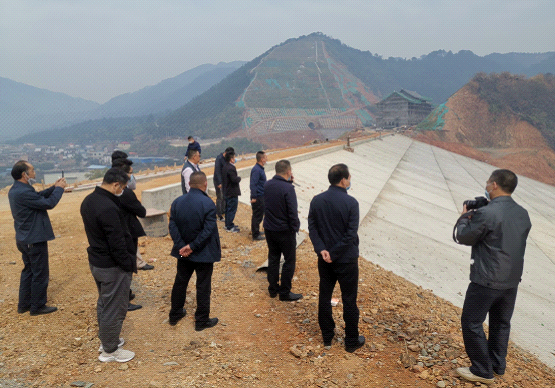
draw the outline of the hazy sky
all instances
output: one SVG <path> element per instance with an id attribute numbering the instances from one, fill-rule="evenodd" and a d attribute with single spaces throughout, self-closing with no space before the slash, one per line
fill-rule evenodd
<path id="1" fill-rule="evenodd" d="M 128 0 L 0 0 L 0 76 L 35 86 L 103 103 L 119 94 L 135 91 L 174 76 L 201 64 L 253 59 L 271 47 L 288 39 L 320 31 L 352 47 L 389 57 L 417 57 L 435 50 L 471 50 L 480 56 L 495 52 L 536 52 L 555 51 L 555 0 L 234 0 Z"/>

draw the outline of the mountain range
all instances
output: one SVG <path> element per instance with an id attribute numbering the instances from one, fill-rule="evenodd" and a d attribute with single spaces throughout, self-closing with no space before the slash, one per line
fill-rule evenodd
<path id="1" fill-rule="evenodd" d="M 26 136 L 34 132 L 69 126 L 82 122 L 87 122 L 91 120 L 130 117 L 136 117 L 172 111 L 184 105 L 194 97 L 204 92 L 241 66 L 245 62 L 237 61 L 236 62 L 200 65 L 179 75 L 162 81 L 155 85 L 146 87 L 136 92 L 123 94 L 113 98 L 104 104 L 72 97 L 62 93 L 48 91 L 0 77 L 0 140 Z"/>
<path id="2" fill-rule="evenodd" d="M 395 90 L 406 89 L 415 91 L 431 100 L 434 105 L 440 105 L 464 85 L 477 73 L 508 72 L 530 77 L 538 73 L 555 73 L 555 52 L 529 54 L 525 53 L 493 54 L 482 57 L 468 51 L 453 52 L 440 50 L 415 58 L 384 58 L 377 54 L 352 48 L 320 32 L 287 40 L 246 63 L 220 64 L 220 68 L 191 69 L 203 74 L 189 77 L 187 85 L 176 86 L 176 79 L 121 96 L 83 113 L 88 122 L 38 134 L 35 141 L 44 143 L 64 141 L 79 142 L 79 134 L 97 128 L 99 135 L 106 132 L 106 128 L 116 129 L 121 140 L 193 135 L 198 137 L 209 138 L 227 136 L 246 137 L 264 144 L 265 138 L 293 131 L 325 130 L 343 129 L 372 124 L 377 102 Z M 223 78 L 217 83 L 204 82 L 203 77 L 209 78 L 214 72 Z M 143 117 L 132 123 L 114 119 L 120 116 Z M 192 98 L 193 84 L 203 86 L 206 90 Z"/>

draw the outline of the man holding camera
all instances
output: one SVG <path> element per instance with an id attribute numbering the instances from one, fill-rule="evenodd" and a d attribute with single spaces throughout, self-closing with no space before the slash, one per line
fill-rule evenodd
<path id="1" fill-rule="evenodd" d="M 11 174 L 15 182 L 9 191 L 8 196 L 16 233 L 16 245 L 22 256 L 24 267 L 21 273 L 19 293 L 18 313 L 22 314 L 28 311 L 33 315 L 49 314 L 58 310 L 55 306 L 47 306 L 47 291 L 49 280 L 49 269 L 48 242 L 55 238 L 47 211 L 54 208 L 60 200 L 67 184 L 64 178 L 58 179 L 52 187 L 37 193 L 33 186 L 36 176 L 34 167 L 26 161 L 20 160 L 13 166 Z"/>
<path id="2" fill-rule="evenodd" d="M 510 322 L 514 309 L 518 286 L 521 280 L 527 236 L 531 228 L 531 224 L 528 212 L 514 201 L 511 196 L 518 183 L 517 176 L 509 170 L 502 169 L 493 171 L 486 184 L 486 194 L 490 199 L 489 204 L 469 212 L 465 203 L 462 214 L 455 226 L 454 236 L 459 244 L 472 246 L 470 280 L 463 307 L 461 322 L 465 347 L 472 366 L 456 369 L 459 375 L 468 381 L 492 384 L 494 375 L 503 375 L 505 371 L 507 350 L 510 332 Z M 489 339 L 484 335 L 483 324 L 489 312 Z"/>

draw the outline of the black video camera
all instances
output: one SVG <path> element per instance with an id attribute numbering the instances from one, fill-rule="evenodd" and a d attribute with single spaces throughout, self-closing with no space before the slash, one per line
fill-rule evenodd
<path id="1" fill-rule="evenodd" d="M 467 210 L 469 210 L 478 209 L 487 205 L 488 205 L 489 201 L 485 197 L 481 196 L 479 197 L 475 197 L 475 199 L 473 200 L 467 200 L 463 202 L 463 205 L 465 205 Z"/>

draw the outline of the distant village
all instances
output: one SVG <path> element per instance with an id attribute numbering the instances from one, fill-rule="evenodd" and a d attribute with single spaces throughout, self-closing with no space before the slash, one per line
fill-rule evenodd
<path id="1" fill-rule="evenodd" d="M 65 146 L 43 146 L 31 143 L 26 143 L 18 145 L 0 144 L 0 188 L 12 183 L 11 171 L 13 164 L 19 160 L 27 160 L 33 163 L 37 171 L 38 182 L 42 181 L 46 184 L 52 183 L 61 176 L 63 170 L 66 174 L 66 179 L 70 185 L 74 181 L 84 180 L 92 172 L 96 170 L 102 171 L 111 164 L 111 154 L 116 149 L 128 152 L 132 160 L 136 163 L 144 163 L 146 168 L 154 163 L 167 163 L 166 158 L 151 158 L 139 157 L 135 152 L 129 152 L 130 142 L 123 141 L 121 142 L 100 142 L 93 145 L 69 144 Z"/>

